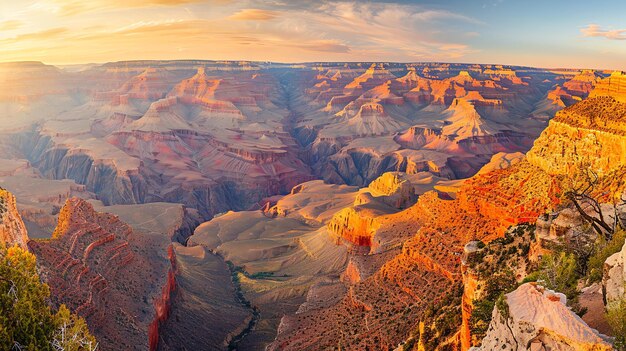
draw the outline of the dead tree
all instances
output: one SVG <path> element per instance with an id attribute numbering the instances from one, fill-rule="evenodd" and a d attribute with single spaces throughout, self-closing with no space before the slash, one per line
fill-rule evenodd
<path id="1" fill-rule="evenodd" d="M 591 170 L 588 170 L 585 174 L 586 178 L 584 183 L 565 193 L 566 198 L 572 202 L 584 221 L 591 225 L 595 232 L 609 240 L 611 239 L 615 230 L 615 226 L 608 223 L 607 222 L 601 208 L 599 201 L 593 197 L 593 192 L 597 184 L 598 178 L 597 174 Z"/>

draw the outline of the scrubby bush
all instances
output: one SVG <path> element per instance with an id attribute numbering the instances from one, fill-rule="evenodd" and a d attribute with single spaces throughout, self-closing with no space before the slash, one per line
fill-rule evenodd
<path id="1" fill-rule="evenodd" d="M 540 268 L 536 274 L 537 281 L 547 288 L 553 290 L 563 293 L 570 299 L 572 299 L 576 297 L 578 293 L 576 288 L 577 286 L 577 282 L 580 277 L 577 273 L 577 260 L 575 255 L 562 252 L 549 255 L 547 255 L 542 258 L 542 262 Z"/>
<path id="2" fill-rule="evenodd" d="M 626 230 L 620 229 L 615 232 L 611 240 L 607 241 L 602 235 L 597 241 L 592 254 L 589 259 L 587 265 L 587 276 L 590 282 L 599 282 L 602 278 L 604 263 L 608 257 L 621 250 L 626 240 Z"/>
<path id="3" fill-rule="evenodd" d="M 83 319 L 71 313 L 63 304 L 55 314 L 47 303 L 51 291 L 46 284 L 41 283 L 36 267 L 36 260 L 34 255 L 18 247 L 12 247 L 8 249 L 0 249 L 0 349 L 5 350 L 17 349 L 26 350 L 47 350 L 62 349 L 68 351 L 94 350 L 97 346 L 95 338 L 90 334 Z"/>
<path id="4" fill-rule="evenodd" d="M 580 316 L 586 314 L 586 308 L 582 308 L 579 304 L 578 299 L 580 293 L 577 288 L 578 282 L 582 277 L 577 269 L 578 265 L 578 260 L 577 256 L 571 253 L 561 252 L 556 252 L 553 254 L 544 256 L 538 270 L 528 275 L 523 282 L 535 281 L 547 288 L 565 294 L 568 300 L 568 304 L 571 309 Z"/>
<path id="5" fill-rule="evenodd" d="M 607 320 L 615 336 L 615 348 L 620 351 L 626 351 L 626 299 L 621 299 L 621 300 L 612 302 L 607 305 L 607 312 L 606 314 Z"/>

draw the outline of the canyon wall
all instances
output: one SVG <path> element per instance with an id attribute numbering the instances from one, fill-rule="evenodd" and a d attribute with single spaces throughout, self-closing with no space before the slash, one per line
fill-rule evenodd
<path id="1" fill-rule="evenodd" d="M 51 303 L 55 306 L 63 304 L 85 318 L 103 350 L 136 349 L 153 349 L 156 345 L 156 326 L 167 314 L 170 293 L 174 287 L 172 260 L 167 257 L 169 238 L 159 234 L 147 234 L 136 231 L 113 215 L 96 212 L 90 204 L 81 199 L 71 198 L 66 203 L 59 215 L 58 225 L 51 240 L 33 240 L 28 243 L 29 249 L 36 255 L 42 278 L 51 288 Z"/>
<path id="2" fill-rule="evenodd" d="M 622 121 L 626 113 L 626 106 L 611 97 L 602 96 L 594 98 L 590 98 L 558 113 L 556 117 L 550 121 L 548 127 L 535 142 L 534 146 L 527 154 L 527 160 L 550 174 L 570 174 L 579 172 L 583 168 L 589 167 L 600 175 L 606 174 L 619 167 L 626 164 L 626 124 Z"/>

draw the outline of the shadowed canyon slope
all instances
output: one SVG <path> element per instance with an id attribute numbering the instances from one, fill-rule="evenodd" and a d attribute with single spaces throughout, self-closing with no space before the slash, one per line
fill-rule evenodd
<path id="1" fill-rule="evenodd" d="M 472 339 L 469 319 L 480 290 L 462 261 L 470 241 L 488 242 L 504 237 L 512 227 L 534 224 L 541 215 L 562 209 L 564 192 L 584 164 L 598 173 L 600 188 L 618 192 L 626 167 L 623 74 L 573 70 L 556 71 L 491 65 L 362 63 L 314 63 L 299 65 L 245 62 L 180 61 L 138 61 L 103 64 L 70 71 L 35 63 L 2 64 L 3 78 L 16 89 L 0 92 L 0 106 L 21 123 L 4 123 L 0 129 L 0 185 L 17 195 L 6 194 L 0 233 L 4 242 L 28 246 L 37 257 L 42 279 L 50 285 L 53 305 L 64 303 L 85 318 L 104 349 L 227 349 L 250 350 L 392 349 L 410 344 L 417 350 L 436 348 L 468 349 Z M 563 310 L 564 306 L 546 295 L 535 304 Z M 509 294 L 511 305 L 534 292 L 520 291 Z M 590 327 L 572 316 L 568 325 Z M 519 320 L 527 317 L 518 305 Z"/>

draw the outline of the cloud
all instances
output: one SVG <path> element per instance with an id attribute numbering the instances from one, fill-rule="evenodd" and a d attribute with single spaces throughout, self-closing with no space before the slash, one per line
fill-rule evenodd
<path id="1" fill-rule="evenodd" d="M 626 40 L 626 29 L 608 30 L 602 29 L 599 25 L 595 24 L 590 24 L 586 27 L 581 29 L 580 31 L 584 37 L 603 37 L 607 39 L 614 40 Z"/>
<path id="2" fill-rule="evenodd" d="M 35 8 L 45 9 L 64 16 L 73 16 L 90 12 L 95 12 L 109 10 L 118 10 L 132 8 L 139 8 L 155 6 L 177 6 L 198 3 L 205 3 L 208 5 L 219 5 L 228 4 L 232 2 L 231 0 L 91 0 L 87 1 L 83 0 L 45 0 L 34 4 Z"/>
<path id="3" fill-rule="evenodd" d="M 416 19 L 424 21 L 442 21 L 455 20 L 460 21 L 477 24 L 484 24 L 483 22 L 471 17 L 456 13 L 448 11 L 442 10 L 425 10 L 416 12 L 411 16 Z"/>
<path id="4" fill-rule="evenodd" d="M 470 17 L 447 11 L 425 9 L 421 6 L 393 3 L 324 2 L 318 8 L 291 12 L 280 22 L 279 29 L 282 33 L 289 33 L 295 36 L 333 40 L 343 44 L 351 50 L 345 52 L 353 54 L 355 59 L 411 60 L 420 58 L 443 59 L 463 56 L 474 51 L 464 43 L 460 43 L 466 30 L 457 30 L 460 21 L 464 28 L 482 23 Z"/>
<path id="5" fill-rule="evenodd" d="M 3 60 L 33 58 L 53 63 L 96 62 L 130 59 L 164 59 L 187 58 L 267 60 L 288 62 L 317 61 L 321 60 L 382 61 L 443 60 L 465 56 L 476 52 L 466 41 L 481 22 L 460 13 L 430 8 L 412 3 L 343 1 L 273 1 L 249 0 L 237 2 L 228 0 L 38 0 L 24 17 L 30 31 L 17 30 L 10 39 L 0 40 L 0 49 L 4 50 Z M 218 8 L 209 4 L 225 5 Z"/>
<path id="6" fill-rule="evenodd" d="M 260 21 L 271 20 L 279 16 L 279 13 L 275 11 L 259 9 L 243 9 L 228 17 L 228 18 L 232 20 Z"/>
<path id="7" fill-rule="evenodd" d="M 56 38 L 61 36 L 69 31 L 67 27 L 57 27 L 49 29 L 35 32 L 24 33 L 13 37 L 0 40 L 0 42 L 18 42 L 32 40 L 48 40 Z"/>
<path id="8" fill-rule="evenodd" d="M 21 21 L 17 20 L 8 20 L 6 21 L 0 22 L 0 31 L 10 31 L 15 30 L 20 28 L 25 24 Z"/>
<path id="9" fill-rule="evenodd" d="M 315 40 L 307 42 L 293 45 L 295 47 L 300 48 L 305 50 L 322 52 L 343 53 L 349 53 L 351 50 L 349 46 L 343 43 L 337 41 L 331 40 Z"/>

